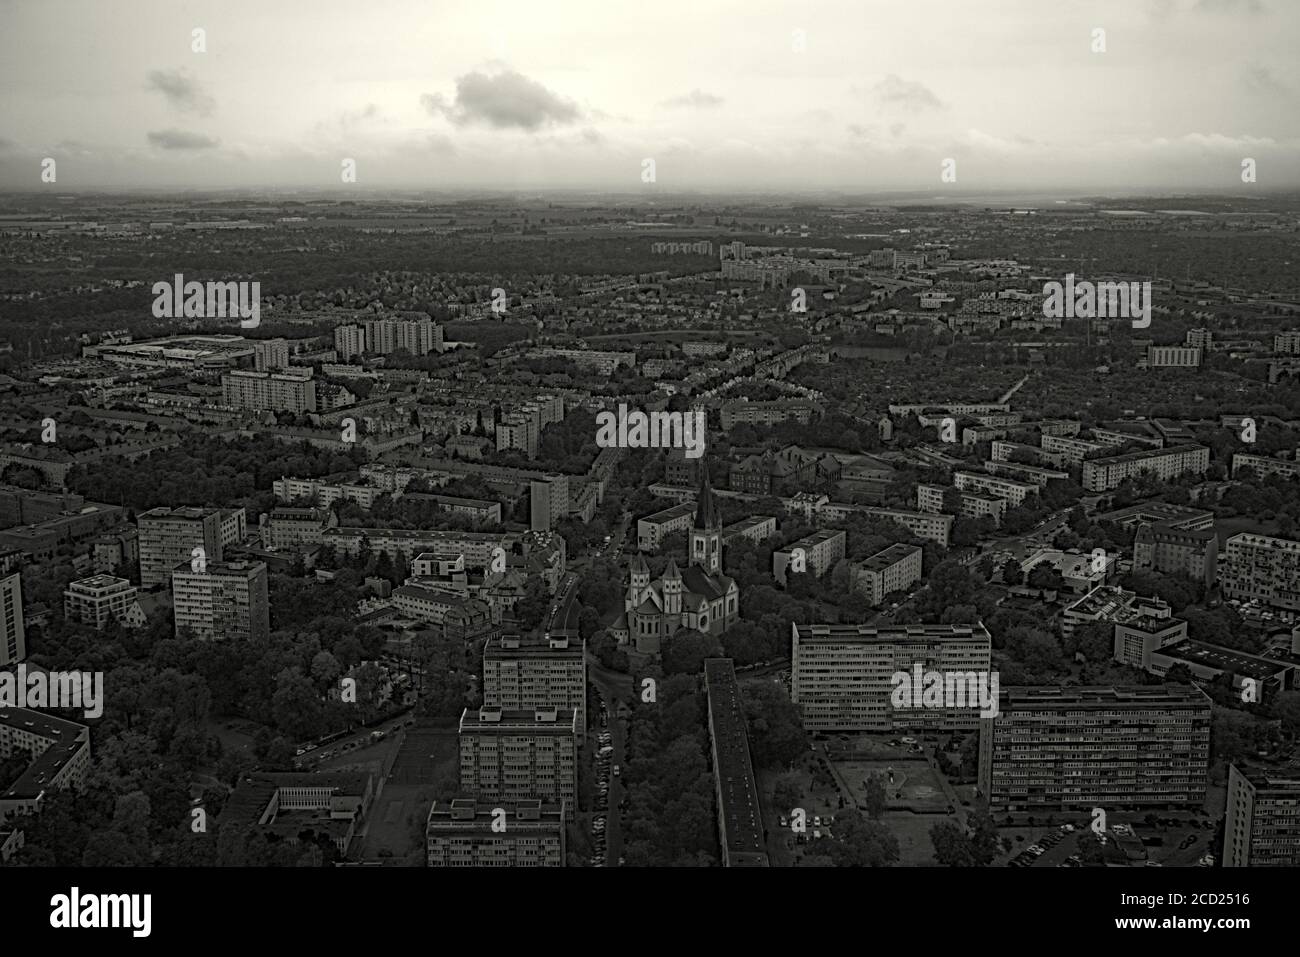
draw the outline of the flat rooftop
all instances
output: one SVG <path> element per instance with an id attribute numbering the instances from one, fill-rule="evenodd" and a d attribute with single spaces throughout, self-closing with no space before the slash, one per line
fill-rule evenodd
<path id="1" fill-rule="evenodd" d="M 1001 692 L 1000 711 L 1005 714 L 1013 710 L 1095 710 L 1164 708 L 1182 706 L 1203 709 L 1208 717 L 1211 702 L 1205 694 L 1192 684 L 1166 684 L 1147 686 L 1101 686 L 1073 687 L 1053 686 L 1004 688 Z"/>
<path id="2" fill-rule="evenodd" d="M 713 743 L 714 769 L 723 826 L 724 854 L 727 860 L 752 866 L 767 865 L 762 816 L 749 747 L 743 702 L 731 659 L 707 659 L 705 663 L 705 680 Z"/>
<path id="3" fill-rule="evenodd" d="M 822 641 L 830 643 L 853 642 L 870 642 L 893 643 L 912 641 L 975 640 L 991 641 L 991 637 L 982 623 L 968 624 L 926 625 L 922 624 L 900 625 L 832 624 L 796 624 L 792 626 L 799 641 L 804 643 Z"/>
<path id="4" fill-rule="evenodd" d="M 1219 646 L 1187 639 L 1160 649 L 1156 652 L 1180 660 L 1213 668 L 1262 681 L 1294 667 L 1293 663 L 1259 657 Z"/>
<path id="5" fill-rule="evenodd" d="M 902 543 L 896 543 L 858 563 L 859 568 L 869 571 L 881 571 L 914 553 L 922 552 L 921 547 Z"/>

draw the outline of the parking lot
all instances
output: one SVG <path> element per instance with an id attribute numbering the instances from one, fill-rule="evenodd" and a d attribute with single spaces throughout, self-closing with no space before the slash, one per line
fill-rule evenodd
<path id="1" fill-rule="evenodd" d="M 1207 820 L 1190 820 L 1168 817 L 1155 817 L 1152 824 L 1145 818 L 1139 822 L 1108 821 L 1101 846 L 1102 860 L 1086 860 L 1078 842 L 1086 835 L 1093 834 L 1091 818 L 1081 817 L 1077 820 L 1050 827 L 1028 828 L 1000 828 L 1001 836 L 1011 838 L 1016 845 L 1007 859 L 998 861 L 1012 867 L 1160 866 L 1213 866 L 1218 854 L 1215 827 Z"/>

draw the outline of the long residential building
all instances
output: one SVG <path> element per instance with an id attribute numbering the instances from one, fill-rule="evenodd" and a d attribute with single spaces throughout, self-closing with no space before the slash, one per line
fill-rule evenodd
<path id="1" fill-rule="evenodd" d="M 979 758 L 979 791 L 994 812 L 1091 813 L 1091 809 L 1198 808 L 1204 803 L 1208 779 L 1211 712 L 1211 700 L 1193 684 L 1115 687 L 1031 687 L 1003 689 L 997 716 L 981 719 Z"/>
<path id="2" fill-rule="evenodd" d="M 1040 447 L 1044 452 L 1057 456 L 1061 463 L 1067 465 L 1078 465 L 1082 463 L 1087 455 L 1103 450 L 1109 447 L 1106 443 L 1044 433 L 1040 438 Z"/>
<path id="3" fill-rule="evenodd" d="M 822 412 L 821 407 L 812 401 L 784 398 L 770 401 L 758 401 L 738 400 L 725 403 L 720 409 L 720 423 L 723 430 L 728 431 L 739 424 L 772 425 L 790 421 L 806 426 Z"/>
<path id="4" fill-rule="evenodd" d="M 1008 499 L 983 495 L 959 490 L 961 498 L 960 516 L 973 519 L 988 518 L 996 525 L 1000 525 L 1004 518 L 1008 504 Z M 941 515 L 946 487 L 921 483 L 917 488 L 918 509 L 922 512 Z"/>
<path id="5" fill-rule="evenodd" d="M 1232 460 L 1231 475 L 1235 478 L 1241 469 L 1248 468 L 1254 471 L 1259 477 L 1276 476 L 1288 479 L 1300 477 L 1300 461 L 1241 453 L 1234 453 Z"/>
<path id="6" fill-rule="evenodd" d="M 715 658 L 704 661 L 704 670 L 708 712 L 708 720 L 722 863 L 724 867 L 769 865 L 760 799 L 749 747 L 745 710 L 732 660 Z"/>
<path id="7" fill-rule="evenodd" d="M 21 756 L 27 757 L 26 765 L 14 780 L 6 783 L 0 793 L 0 825 L 11 816 L 39 812 L 45 797 L 58 790 L 70 789 L 81 790 L 91 770 L 90 729 L 86 726 L 36 710 L 0 706 L 0 762 Z"/>
<path id="8" fill-rule="evenodd" d="M 914 625 L 792 624 L 792 700 L 800 711 L 806 730 L 829 732 L 919 730 L 970 730 L 979 726 L 978 708 L 894 708 L 891 696 L 895 686 L 890 677 L 899 672 L 911 673 L 918 664 L 924 672 L 988 675 L 990 666 L 991 638 L 984 625 Z"/>
<path id="9" fill-rule="evenodd" d="M 1242 600 L 1256 600 L 1273 607 L 1293 611 L 1300 610 L 1300 541 L 1242 532 L 1226 540 L 1221 572 L 1223 593 L 1226 597 Z"/>
<path id="10" fill-rule="evenodd" d="M 273 491 L 278 501 L 284 503 L 305 500 L 318 507 L 328 507 L 338 500 L 350 501 L 368 510 L 385 490 L 376 486 L 342 482 L 332 483 L 316 479 L 303 479 L 291 477 L 283 477 L 273 482 Z"/>
<path id="11" fill-rule="evenodd" d="M 327 529 L 321 535 L 322 544 L 334 546 L 338 552 L 351 556 L 359 553 L 367 546 L 374 555 L 387 550 L 392 558 L 400 551 L 408 557 L 427 552 L 439 558 L 455 558 L 463 553 L 467 568 L 489 568 L 495 550 L 500 549 L 507 554 L 522 540 L 519 533 L 355 527 L 341 526 Z"/>
<path id="12" fill-rule="evenodd" d="M 1023 504 L 1028 497 L 1039 493 L 1039 486 L 996 475 L 959 471 L 953 474 L 954 485 L 960 490 L 981 493 L 1005 500 L 1015 507 Z"/>
<path id="13" fill-rule="evenodd" d="M 1229 767 L 1222 861 L 1222 867 L 1300 867 L 1300 772 L 1293 768 L 1261 768 L 1232 763 Z"/>
<path id="14" fill-rule="evenodd" d="M 1049 469 L 1038 466 L 989 460 L 984 463 L 987 471 L 991 474 L 1035 485 L 1040 489 L 1045 488 L 1052 480 L 1064 481 L 1069 479 L 1069 473 L 1058 469 Z"/>
<path id="15" fill-rule="evenodd" d="M 1160 479 L 1171 479 L 1187 473 L 1203 474 L 1209 469 L 1210 451 L 1208 447 L 1194 444 L 1188 444 L 1088 460 L 1083 463 L 1082 484 L 1086 490 L 1094 492 L 1108 491 L 1117 488 L 1125 479 L 1142 474 L 1151 474 Z"/>
<path id="16" fill-rule="evenodd" d="M 675 532 L 687 530 L 691 527 L 697 504 L 692 500 L 681 503 L 639 519 L 637 523 L 637 540 L 638 550 L 644 552 L 657 551 L 665 537 Z"/>
<path id="17" fill-rule="evenodd" d="M 221 380 L 223 405 L 237 409 L 259 411 L 315 412 L 317 408 L 316 382 L 313 378 L 292 374 L 244 371 L 235 371 L 222 375 Z"/>

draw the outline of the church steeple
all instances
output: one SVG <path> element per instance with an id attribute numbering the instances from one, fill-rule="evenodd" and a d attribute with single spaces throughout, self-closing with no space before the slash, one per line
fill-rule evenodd
<path id="1" fill-rule="evenodd" d="M 703 568 L 711 574 L 720 573 L 722 568 L 721 553 L 721 518 L 715 502 L 710 482 L 708 466 L 706 461 L 702 466 L 702 481 L 690 537 L 690 563 Z"/>
<path id="2" fill-rule="evenodd" d="M 702 480 L 697 502 L 693 528 L 698 529 L 719 529 L 721 525 L 711 486 L 708 465 L 705 461 L 702 465 Z"/>

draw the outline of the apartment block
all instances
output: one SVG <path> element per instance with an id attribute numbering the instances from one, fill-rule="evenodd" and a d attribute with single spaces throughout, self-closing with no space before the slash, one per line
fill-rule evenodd
<path id="1" fill-rule="evenodd" d="M 303 479 L 291 477 L 283 477 L 273 482 L 273 491 L 278 501 L 284 503 L 305 500 L 320 508 L 327 508 L 339 500 L 351 501 L 366 509 L 370 509 L 376 500 L 385 490 L 376 486 L 351 483 L 329 483 L 314 479 Z"/>
<path id="2" fill-rule="evenodd" d="M 1293 768 L 1262 768 L 1231 763 L 1229 769 L 1222 860 L 1222 867 L 1300 867 L 1300 772 Z"/>
<path id="3" fill-rule="evenodd" d="M 852 564 L 850 573 L 853 588 L 865 595 L 873 606 L 881 605 L 886 595 L 905 590 L 922 578 L 922 547 L 899 543 L 890 546 L 862 561 Z"/>
<path id="4" fill-rule="evenodd" d="M 1187 473 L 1204 474 L 1209 468 L 1209 448 L 1201 445 L 1189 444 L 1173 446 L 1164 449 L 1144 451 L 1088 460 L 1083 463 L 1082 484 L 1086 490 L 1094 492 L 1108 491 L 1116 488 L 1127 478 L 1149 473 L 1160 479 L 1171 479 Z"/>
<path id="5" fill-rule="evenodd" d="M 476 712 L 465 709 L 460 720 L 460 790 L 485 800 L 515 800 L 538 799 L 552 803 L 565 802 L 573 806 L 576 799 L 577 777 L 577 715 L 572 709 L 540 708 L 514 711 L 485 705 Z"/>
<path id="6" fill-rule="evenodd" d="M 246 640 L 270 636 L 267 567 L 263 562 L 242 561 L 208 562 L 204 571 L 195 571 L 188 562 L 176 566 L 172 575 L 173 608 L 176 636 L 180 636 L 185 629 L 202 640 Z"/>
<path id="7" fill-rule="evenodd" d="M 1273 340 L 1273 352 L 1283 354 L 1300 354 L 1300 330 L 1296 330 L 1275 334 Z"/>
<path id="8" fill-rule="evenodd" d="M 1084 440 L 1067 436 L 1044 433 L 1040 437 L 1040 447 L 1044 452 L 1057 456 L 1063 465 L 1081 465 L 1086 455 L 1097 452 L 1109 447 L 1106 443 Z"/>
<path id="9" fill-rule="evenodd" d="M 104 574 L 99 574 L 70 583 L 64 593 L 64 614 L 67 621 L 91 625 L 100 631 L 111 621 L 117 621 L 129 627 L 137 627 L 145 623 L 145 617 L 137 599 L 137 589 L 127 580 Z"/>
<path id="10" fill-rule="evenodd" d="M 980 719 L 979 790 L 993 812 L 1059 812 L 1088 814 L 1095 806 L 1115 810 L 1199 808 L 1205 800 L 1208 776 L 1211 700 L 1194 685 L 1115 687 L 1034 687 L 1002 689 L 998 716 Z"/>
<path id="11" fill-rule="evenodd" d="M 1022 482 L 1001 476 L 979 473 L 958 471 L 953 474 L 954 485 L 960 490 L 975 493 L 980 493 L 1007 501 L 1010 505 L 1017 506 L 1023 504 L 1028 497 L 1039 493 L 1039 487 L 1034 484 Z"/>
<path id="12" fill-rule="evenodd" d="M 522 410 L 516 410 L 504 415 L 495 428 L 496 447 L 499 452 L 513 450 L 522 452 L 528 459 L 536 458 L 539 439 L 539 417 Z"/>
<path id="13" fill-rule="evenodd" d="M 350 324 L 337 326 L 334 331 L 335 351 L 340 362 L 346 363 L 351 359 L 362 355 L 366 350 L 366 338 L 364 326 Z"/>
<path id="14" fill-rule="evenodd" d="M 570 513 L 570 501 L 569 476 L 559 473 L 550 473 L 539 479 L 530 480 L 530 530 L 535 531 L 549 531 Z"/>
<path id="15" fill-rule="evenodd" d="M 973 519 L 989 518 L 998 526 L 1003 521 L 1008 504 L 1006 499 L 982 495 L 971 492 L 961 492 L 960 516 Z M 921 512 L 940 514 L 943 507 L 944 496 L 947 488 L 943 486 L 919 484 L 917 492 L 918 508 Z"/>
<path id="16" fill-rule="evenodd" d="M 223 406 L 241 410 L 305 413 L 317 411 L 316 381 L 305 376 L 253 371 L 235 371 L 224 374 L 221 378 Z"/>
<path id="17" fill-rule="evenodd" d="M 463 554 L 467 568 L 479 569 L 489 567 L 494 553 L 499 549 L 508 554 L 521 540 L 521 536 L 513 533 L 461 531 L 429 529 L 403 529 L 341 526 L 324 530 L 321 543 L 332 546 L 339 552 L 353 557 L 366 548 L 376 555 L 385 550 L 393 557 L 400 551 L 409 557 L 427 552 L 438 558 L 457 558 Z"/>
<path id="18" fill-rule="evenodd" d="M 722 528 L 722 539 L 724 546 L 735 540 L 744 540 L 754 544 L 760 544 L 776 534 L 778 527 L 776 516 L 752 516 Z"/>
<path id="19" fill-rule="evenodd" d="M 141 582 L 145 588 L 170 582 L 172 573 L 179 563 L 192 561 L 195 548 L 202 548 L 205 561 L 220 561 L 223 556 L 221 528 L 222 518 L 219 509 L 188 507 L 173 508 L 159 507 L 140 514 L 137 519 Z"/>
<path id="20" fill-rule="evenodd" d="M 430 493 L 408 493 L 403 497 L 409 501 L 429 503 L 440 511 L 463 516 L 480 523 L 501 524 L 502 518 L 500 502 Z"/>
<path id="21" fill-rule="evenodd" d="M 1300 541 L 1243 532 L 1229 538 L 1226 542 L 1221 572 L 1223 594 L 1227 597 L 1242 600 L 1256 600 L 1273 607 L 1293 611 L 1300 610 Z"/>
<path id="22" fill-rule="evenodd" d="M 1162 574 L 1183 576 L 1194 580 L 1208 590 L 1214 586 L 1218 568 L 1218 537 L 1213 529 L 1191 529 L 1174 527 L 1169 524 L 1144 524 L 1139 526 L 1135 534 L 1133 567 L 1136 572 L 1156 571 Z"/>
<path id="23" fill-rule="evenodd" d="M 565 803 L 545 804 L 541 801 L 493 802 L 458 799 L 447 802 L 435 801 L 431 806 L 426 824 L 426 862 L 428 867 L 563 867 L 566 863 Z"/>
<path id="24" fill-rule="evenodd" d="M 728 431 L 740 424 L 747 424 L 768 426 L 790 421 L 806 426 L 821 413 L 821 407 L 812 402 L 788 398 L 769 401 L 756 401 L 738 400 L 726 403 L 720 409 L 720 423 L 723 430 Z"/>
<path id="25" fill-rule="evenodd" d="M 788 571 L 798 572 L 803 571 L 820 578 L 845 556 L 847 535 L 844 530 L 832 529 L 817 531 L 781 549 L 772 552 L 773 576 L 781 585 L 785 586 Z"/>
<path id="26" fill-rule="evenodd" d="M 1148 346 L 1144 359 L 1139 359 L 1138 367 L 1155 368 L 1196 368 L 1201 365 L 1203 353 L 1200 348 L 1183 345 L 1157 345 L 1153 344 Z"/>
<path id="27" fill-rule="evenodd" d="M 687 501 L 652 514 L 637 520 L 637 542 L 639 550 L 645 552 L 657 551 L 665 537 L 677 531 L 687 531 L 691 526 L 696 508 L 695 501 Z"/>
<path id="28" fill-rule="evenodd" d="M 965 675 L 990 672 L 991 637 L 983 625 L 910 625 L 792 624 L 792 699 L 800 711 L 806 730 L 827 732 L 973 729 L 979 725 L 978 709 L 894 708 L 891 696 L 895 686 L 890 678 L 898 671 L 911 673 L 918 664 L 924 670 Z"/>
<path id="29" fill-rule="evenodd" d="M 290 363 L 290 350 L 288 341 L 282 338 L 277 338 L 268 340 L 255 340 L 253 344 L 255 372 L 271 372 L 288 368 Z"/>
<path id="30" fill-rule="evenodd" d="M 403 350 L 414 356 L 423 356 L 432 352 L 441 351 L 443 343 L 443 328 L 426 315 L 416 314 L 405 314 L 400 318 L 389 318 L 373 319 L 365 321 L 365 340 L 367 351 L 383 355 Z"/>
<path id="31" fill-rule="evenodd" d="M 610 376 L 619 366 L 635 367 L 636 357 L 635 352 L 624 352 L 572 349 L 545 348 L 532 350 L 528 355 L 545 358 L 560 358 L 570 360 L 581 369 L 603 376 Z"/>
<path id="32" fill-rule="evenodd" d="M 319 545 L 325 530 L 337 525 L 337 516 L 330 508 L 310 508 L 278 507 L 266 515 L 266 520 L 262 527 L 262 539 L 265 547 L 275 550 L 288 550 L 301 547 Z"/>
<path id="33" fill-rule="evenodd" d="M 26 768 L 0 794 L 0 823 L 12 816 L 39 812 L 46 796 L 54 791 L 67 789 L 80 790 L 84 785 L 91 768 L 90 730 L 86 726 L 35 710 L 0 706 L 0 762 L 22 755 L 29 759 Z"/>
<path id="34" fill-rule="evenodd" d="M 578 638 L 562 637 L 539 638 L 535 635 L 500 635 L 489 639 L 484 648 L 482 678 L 484 705 L 511 712 L 531 710 L 572 710 L 575 714 L 575 729 L 580 744 L 586 732 L 586 671 L 585 642 Z"/>
<path id="35" fill-rule="evenodd" d="M 1056 469 L 1050 469 L 1038 466 L 1007 462 L 991 461 L 984 462 L 986 471 L 990 474 L 1034 485 L 1041 489 L 1047 487 L 1050 481 L 1059 480 L 1063 481 L 1069 479 L 1069 472 Z"/>
<path id="36" fill-rule="evenodd" d="M 1300 477 L 1300 461 L 1240 453 L 1234 453 L 1232 460 L 1231 472 L 1235 479 L 1240 469 L 1249 468 L 1261 477 L 1276 476 L 1288 479 Z"/>
<path id="37" fill-rule="evenodd" d="M 21 662 L 26 659 L 25 628 L 21 582 L 21 573 L 16 572 L 0 578 L 0 668 Z"/>

